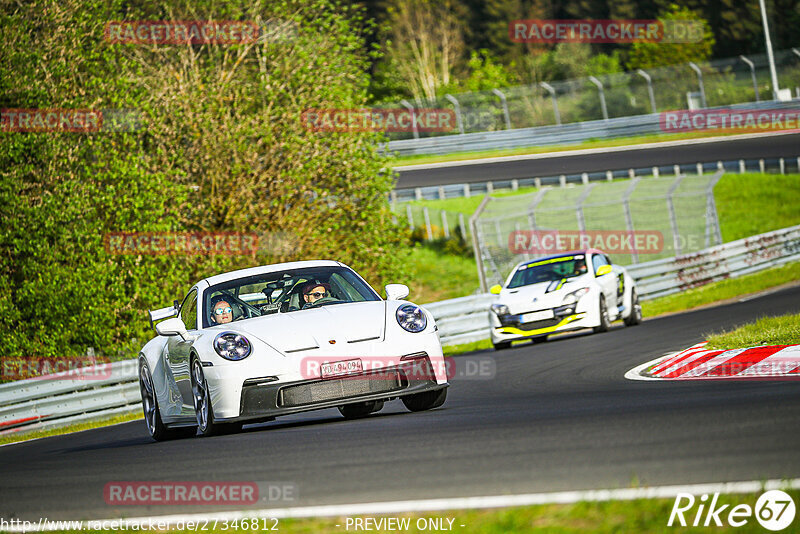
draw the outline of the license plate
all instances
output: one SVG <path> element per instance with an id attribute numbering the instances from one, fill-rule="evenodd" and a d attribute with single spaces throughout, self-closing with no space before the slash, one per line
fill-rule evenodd
<path id="1" fill-rule="evenodd" d="M 554 316 L 552 309 L 544 310 L 523 314 L 521 319 L 523 323 L 526 323 L 544 320 L 548 319 L 552 319 Z"/>
<path id="2" fill-rule="evenodd" d="M 348 360 L 321 364 L 321 376 L 323 379 L 356 373 L 359 373 L 363 371 L 362 361 L 359 359 L 355 359 L 351 360 Z"/>

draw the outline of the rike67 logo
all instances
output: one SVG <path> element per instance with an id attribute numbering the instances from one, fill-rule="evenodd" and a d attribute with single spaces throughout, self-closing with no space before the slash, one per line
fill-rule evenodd
<path id="1" fill-rule="evenodd" d="M 781 490 L 771 490 L 762 494 L 758 499 L 754 508 L 747 504 L 741 504 L 731 507 L 731 504 L 723 504 L 719 502 L 720 493 L 715 493 L 709 501 L 709 494 L 703 494 L 697 499 L 690 493 L 680 493 L 676 496 L 667 526 L 721 527 L 727 525 L 734 527 L 740 527 L 745 525 L 754 517 L 763 528 L 772 531 L 782 531 L 792 524 L 796 513 L 795 504 L 791 496 Z"/>

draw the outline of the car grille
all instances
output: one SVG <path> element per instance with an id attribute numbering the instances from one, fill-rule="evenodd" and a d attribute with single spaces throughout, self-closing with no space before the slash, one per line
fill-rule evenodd
<path id="1" fill-rule="evenodd" d="M 384 393 L 402 389 L 407 385 L 397 370 L 385 372 L 353 376 L 295 385 L 286 387 L 281 389 L 278 396 L 278 405 L 282 407 L 290 407 L 379 393 Z"/>

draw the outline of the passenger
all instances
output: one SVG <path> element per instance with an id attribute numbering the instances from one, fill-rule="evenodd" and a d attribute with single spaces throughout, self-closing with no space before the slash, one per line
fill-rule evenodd
<path id="1" fill-rule="evenodd" d="M 226 324 L 233 321 L 233 313 L 232 306 L 225 300 L 219 300 L 213 304 L 211 317 L 212 323 L 221 324 Z"/>

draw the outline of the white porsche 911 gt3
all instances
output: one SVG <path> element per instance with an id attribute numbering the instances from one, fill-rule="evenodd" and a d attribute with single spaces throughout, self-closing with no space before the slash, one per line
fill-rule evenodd
<path id="1" fill-rule="evenodd" d="M 267 421 L 277 416 L 337 406 L 344 417 L 362 417 L 381 409 L 387 400 L 398 398 L 413 412 L 442 406 L 449 385 L 437 329 L 431 313 L 405 300 L 409 292 L 407 285 L 390 284 L 385 287 L 387 299 L 383 300 L 355 271 L 337 261 L 304 261 L 244 269 L 203 279 L 190 289 L 181 304 L 149 312 L 151 324 L 158 335 L 143 346 L 139 356 L 139 377 L 145 420 L 150 435 L 157 441 L 196 434 L 198 427 L 203 436 L 240 429 L 243 423 Z"/>
<path id="2" fill-rule="evenodd" d="M 634 280 L 623 267 L 613 264 L 603 252 L 594 248 L 525 261 L 517 265 L 503 286 L 497 285 L 489 290 L 494 294 L 499 294 L 499 300 L 491 306 L 489 316 L 492 327 L 491 340 L 497 350 L 508 348 L 512 341 L 530 339 L 534 342 L 546 341 L 548 334 L 591 327 L 596 332 L 607 331 L 612 321 L 622 319 L 627 326 L 639 324 L 642 318 L 641 308 Z"/>

